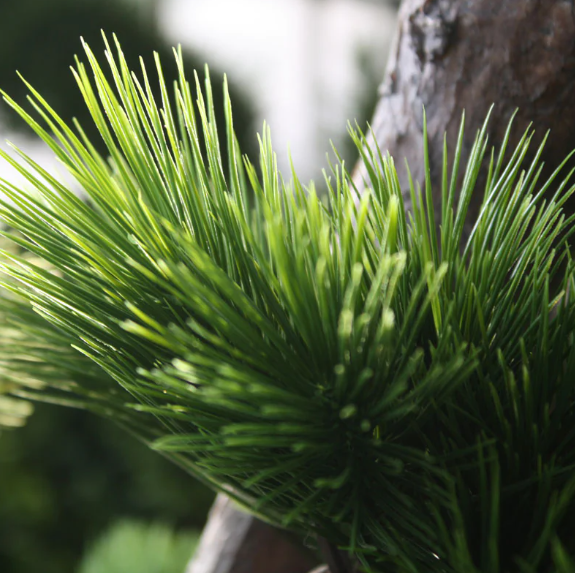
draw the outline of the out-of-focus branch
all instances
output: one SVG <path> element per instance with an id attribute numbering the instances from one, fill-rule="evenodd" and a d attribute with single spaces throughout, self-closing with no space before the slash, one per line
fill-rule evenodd
<path id="1" fill-rule="evenodd" d="M 314 565 L 314 558 L 304 547 L 297 544 L 283 532 L 238 509 L 228 497 L 219 494 L 214 503 L 195 555 L 188 567 L 187 573 L 307 573 Z"/>

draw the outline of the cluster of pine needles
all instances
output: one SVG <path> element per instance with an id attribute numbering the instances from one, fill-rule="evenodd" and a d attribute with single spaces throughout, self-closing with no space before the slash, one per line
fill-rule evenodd
<path id="1" fill-rule="evenodd" d="M 86 45 L 87 66 L 78 60 L 73 74 L 110 155 L 102 158 L 77 124 L 69 127 L 30 85 L 33 116 L 6 95 L 5 100 L 51 148 L 89 199 L 83 199 L 21 152 L 1 155 L 28 181 L 22 188 L 1 181 L 0 217 L 11 246 L 3 249 L 0 263 L 4 293 L 1 298 L 0 421 L 17 426 L 28 412 L 27 400 L 41 400 L 85 408 L 118 423 L 200 479 L 225 492 L 263 518 L 305 535 L 319 535 L 349 552 L 365 572 L 425 573 L 575 572 L 575 538 L 575 303 L 569 295 L 575 275 L 567 246 L 575 224 L 562 210 L 573 189 L 563 164 L 548 181 L 541 181 L 540 147 L 533 162 L 525 165 L 533 134 L 527 131 L 515 149 L 508 149 L 509 132 L 497 154 L 489 149 L 485 126 L 477 135 L 467 165 L 461 165 L 463 125 L 450 160 L 444 146 L 442 188 L 432 190 L 426 136 L 424 141 L 425 189 L 411 185 L 411 213 L 406 213 L 394 161 L 352 130 L 366 170 L 365 188 L 360 193 L 340 160 L 326 177 L 324 197 L 291 173 L 289 183 L 279 175 L 268 129 L 264 129 L 258 168 L 242 157 L 234 134 L 230 98 L 225 99 L 225 140 L 216 125 L 209 77 L 191 90 L 178 53 L 179 77 L 170 91 L 156 59 L 162 98 L 155 103 L 147 70 L 129 71 L 117 41 L 114 51 L 107 45 L 105 71 Z M 471 197 L 482 193 L 482 208 L 468 238 L 464 230 Z M 441 212 L 434 212 L 433 196 L 441 191 Z"/>

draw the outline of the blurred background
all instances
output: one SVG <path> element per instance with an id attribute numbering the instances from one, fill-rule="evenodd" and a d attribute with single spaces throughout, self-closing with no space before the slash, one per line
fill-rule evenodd
<path id="1" fill-rule="evenodd" d="M 235 122 L 242 149 L 253 158 L 257 158 L 257 134 L 265 120 L 270 126 L 281 170 L 289 168 L 289 151 L 302 182 L 321 178 L 321 170 L 327 166 L 326 155 L 332 141 L 351 165 L 356 157 L 346 138 L 347 121 L 357 121 L 363 127 L 372 113 L 394 31 L 397 3 L 393 0 L 0 0 L 0 88 L 24 104 L 27 90 L 14 72 L 18 69 L 66 120 L 76 116 L 87 131 L 97 139 L 69 68 L 76 53 L 82 58 L 80 35 L 86 39 L 98 57 L 104 51 L 99 29 L 117 33 L 130 65 L 135 68 L 140 54 L 153 70 L 152 51 L 159 51 L 167 80 L 175 76 L 171 47 L 181 43 L 188 71 L 209 63 L 214 87 L 220 87 L 224 71 L 230 80 Z M 212 500 L 212 494 L 168 462 L 109 423 L 80 412 L 41 405 L 23 428 L 0 434 L 0 572 L 5 573 L 182 573 Z M 48 169 L 63 176 L 51 153 L 35 140 L 4 102 L 0 106 L 0 146 L 10 139 Z M 19 182 L 18 177 L 7 165 L 0 163 L 0 177 Z"/>

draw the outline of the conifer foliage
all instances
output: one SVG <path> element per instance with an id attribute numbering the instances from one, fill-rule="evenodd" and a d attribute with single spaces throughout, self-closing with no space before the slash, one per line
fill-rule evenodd
<path id="1" fill-rule="evenodd" d="M 351 131 L 367 169 L 367 190 L 360 195 L 340 161 L 326 178 L 326 200 L 291 174 L 288 181 L 279 174 L 267 127 L 262 134 L 259 170 L 242 157 L 233 130 L 231 105 L 227 96 L 225 134 L 216 127 L 209 76 L 195 103 L 178 54 L 179 76 L 171 91 L 156 60 L 162 99 L 156 103 L 146 70 L 129 71 L 117 41 L 113 50 L 107 43 L 105 70 L 85 45 L 87 65 L 78 61 L 73 73 L 110 157 L 101 157 L 78 125 L 68 127 L 30 85 L 34 117 L 6 95 L 7 101 L 52 149 L 89 198 L 87 204 L 20 151 L 18 159 L 2 154 L 30 183 L 24 190 L 3 181 L 0 217 L 15 248 L 4 248 L 0 264 L 3 275 L 1 383 L 13 400 L 46 400 L 86 408 L 117 422 L 213 487 L 227 492 L 253 512 L 304 535 L 318 534 L 348 551 L 367 572 L 574 572 L 575 540 L 575 355 L 573 341 L 575 328 L 574 267 L 567 248 L 575 221 L 561 210 L 574 189 L 562 166 L 549 181 L 540 181 L 540 162 L 525 163 L 533 134 L 527 132 L 513 151 L 502 141 L 499 152 L 491 152 L 484 127 L 477 135 L 468 165 L 460 165 L 463 125 L 451 156 L 445 144 L 442 189 L 432 189 L 425 135 L 426 188 L 411 187 L 413 211 L 406 215 L 393 158 L 367 148 L 362 132 Z M 483 194 L 482 208 L 469 238 L 463 239 L 467 209 L 473 194 Z M 434 212 L 432 195 L 441 193 L 441 212 Z M 477 185 L 480 170 L 488 172 L 485 185 Z"/>

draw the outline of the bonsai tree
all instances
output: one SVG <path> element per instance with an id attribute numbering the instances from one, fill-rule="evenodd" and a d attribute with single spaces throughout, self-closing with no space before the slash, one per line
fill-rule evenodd
<path id="1" fill-rule="evenodd" d="M 467 163 L 462 161 L 465 132 L 462 120 L 457 139 L 442 144 L 441 184 L 434 190 L 425 116 L 423 120 L 423 190 L 407 175 L 411 211 L 407 212 L 395 161 L 356 130 L 351 131 L 366 172 L 361 190 L 341 162 L 334 163 L 325 200 L 291 173 L 288 180 L 278 173 L 268 128 L 261 135 L 259 170 L 243 157 L 234 134 L 231 103 L 225 95 L 226 133 L 217 131 L 209 75 L 194 103 L 180 53 L 175 53 L 179 71 L 172 100 L 158 58 L 155 63 L 162 98 L 156 102 L 146 68 L 132 73 L 117 42 L 114 53 L 107 41 L 108 76 L 86 45 L 87 65 L 78 61 L 73 73 L 108 152 L 104 158 L 77 122 L 69 126 L 29 84 L 34 117 L 8 96 L 4 97 L 63 162 L 91 200 L 88 206 L 19 150 L 20 160 L 2 155 L 29 180 L 30 190 L 1 183 L 0 216 L 8 229 L 2 234 L 18 248 L 3 250 L 3 385 L 11 400 L 44 400 L 88 409 L 119 424 L 200 479 L 269 522 L 289 528 L 302 538 L 317 538 L 344 550 L 363 571 L 434 572 L 575 571 L 573 528 L 575 482 L 573 401 L 575 304 L 568 294 L 575 276 L 568 246 L 574 222 L 562 212 L 574 189 L 564 163 L 547 178 L 541 176 L 544 144 L 533 149 L 531 130 L 509 149 L 510 126 L 495 150 L 487 141 L 488 119 L 476 135 Z M 466 230 L 471 200 L 480 204 L 476 221 Z"/>

